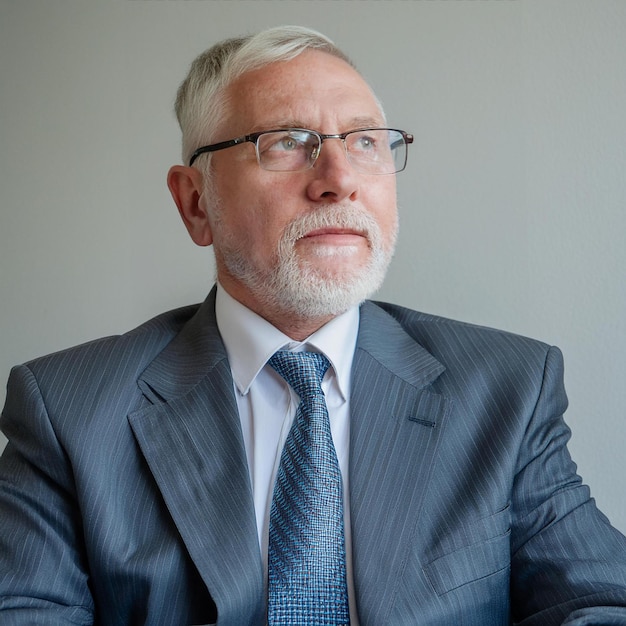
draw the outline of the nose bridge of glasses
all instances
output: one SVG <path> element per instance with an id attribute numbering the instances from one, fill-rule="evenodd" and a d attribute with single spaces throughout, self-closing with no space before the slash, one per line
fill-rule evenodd
<path id="1" fill-rule="evenodd" d="M 326 134 L 316 133 L 317 137 L 319 137 L 319 140 L 312 153 L 312 162 L 315 162 L 319 156 L 322 150 L 322 144 L 329 139 L 333 139 L 340 140 L 342 145 L 341 151 L 342 150 L 345 158 L 350 162 L 350 157 L 347 143 L 346 142 L 346 135 L 349 133 L 337 134 Z"/>

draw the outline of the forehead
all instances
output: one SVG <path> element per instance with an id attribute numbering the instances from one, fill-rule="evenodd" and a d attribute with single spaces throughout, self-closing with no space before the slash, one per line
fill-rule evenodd
<path id="1" fill-rule="evenodd" d="M 304 126 L 325 132 L 335 132 L 352 128 L 351 124 L 362 126 L 383 124 L 384 120 L 378 103 L 369 86 L 358 72 L 344 61 L 325 52 L 309 50 L 289 61 L 273 63 L 262 68 L 243 74 L 227 88 L 228 109 L 226 126 L 230 132 L 245 133 L 272 127 Z M 333 124 L 342 128 L 326 129 L 321 126 Z"/>

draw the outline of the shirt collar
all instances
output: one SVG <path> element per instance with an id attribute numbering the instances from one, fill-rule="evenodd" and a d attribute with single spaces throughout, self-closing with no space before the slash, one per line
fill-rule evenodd
<path id="1" fill-rule="evenodd" d="M 334 318 L 305 340 L 301 342 L 294 341 L 271 324 L 233 298 L 218 283 L 216 298 L 216 317 L 218 328 L 226 349 L 235 384 L 239 392 L 243 395 L 247 394 L 257 375 L 274 353 L 279 349 L 296 350 L 305 348 L 319 351 L 327 356 L 336 374 L 339 390 L 345 401 L 349 395 L 351 367 L 357 339 L 359 320 L 359 311 L 357 306 Z"/>

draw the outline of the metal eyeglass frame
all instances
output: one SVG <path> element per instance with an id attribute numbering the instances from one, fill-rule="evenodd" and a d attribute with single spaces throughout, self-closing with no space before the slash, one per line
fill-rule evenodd
<path id="1" fill-rule="evenodd" d="M 258 138 L 266 134 L 280 132 L 305 132 L 317 136 L 319 140 L 319 148 L 307 167 L 300 170 L 269 170 L 272 171 L 305 171 L 313 167 L 321 151 L 322 143 L 327 139 L 342 139 L 348 160 L 350 161 L 350 155 L 345 140 L 350 134 L 377 130 L 394 131 L 401 135 L 406 148 L 404 162 L 400 168 L 389 174 L 402 172 L 405 169 L 408 157 L 408 145 L 412 144 L 414 140 L 413 135 L 404 131 L 394 128 L 389 128 L 374 127 L 372 128 L 363 128 L 351 130 L 344 133 L 336 134 L 324 134 L 309 129 L 297 128 L 288 128 L 268 130 L 252 133 L 236 138 L 200 147 L 194 151 L 190 158 L 189 166 L 192 166 L 196 159 L 203 154 L 225 149 L 248 142 L 254 143 L 258 165 L 264 170 L 258 150 Z"/>

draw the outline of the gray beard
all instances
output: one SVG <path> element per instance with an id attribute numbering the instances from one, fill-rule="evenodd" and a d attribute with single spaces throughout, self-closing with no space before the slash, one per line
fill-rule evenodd
<path id="1" fill-rule="evenodd" d="M 353 208 L 330 205 L 297 218 L 286 227 L 280 239 L 274 261 L 268 268 L 261 268 L 254 266 L 247 251 L 227 237 L 221 244 L 221 259 L 230 274 L 244 284 L 266 310 L 307 318 L 315 318 L 339 315 L 372 295 L 382 284 L 395 247 L 396 232 L 386 248 L 379 226 L 371 216 Z M 308 261 L 297 257 L 295 243 L 308 232 L 324 227 L 349 228 L 365 233 L 370 247 L 370 257 L 365 266 L 358 266 L 351 270 L 335 274 L 321 271 Z M 341 248 L 334 249 L 336 254 L 341 254 Z"/>

